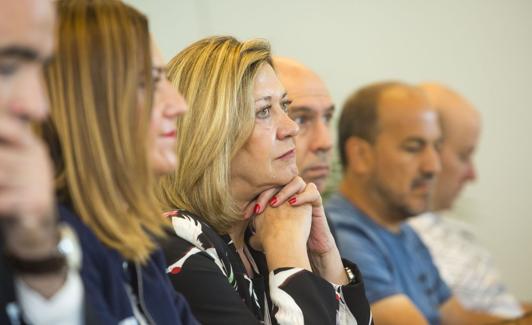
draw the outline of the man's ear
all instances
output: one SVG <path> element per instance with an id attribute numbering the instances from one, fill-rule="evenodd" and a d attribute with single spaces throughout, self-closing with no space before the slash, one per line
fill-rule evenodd
<path id="1" fill-rule="evenodd" d="M 358 137 L 352 136 L 346 141 L 345 146 L 346 155 L 347 161 L 347 169 L 350 170 L 356 174 L 365 174 L 373 168 L 374 160 L 373 146 L 367 141 L 363 139 Z"/>

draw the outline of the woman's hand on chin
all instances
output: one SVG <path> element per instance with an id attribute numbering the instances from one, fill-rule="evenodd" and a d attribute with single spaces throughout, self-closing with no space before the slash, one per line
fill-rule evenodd
<path id="1" fill-rule="evenodd" d="M 297 267 L 311 270 L 309 258 L 307 252 L 307 243 L 311 226 L 311 206 L 307 204 L 299 206 L 293 206 L 289 203 L 285 202 L 276 207 L 267 206 L 262 213 L 254 217 L 252 223 L 255 233 L 250 239 L 250 243 L 253 248 L 257 250 L 263 250 L 266 257 L 269 269 L 272 270 L 283 267 Z"/>
<path id="2" fill-rule="evenodd" d="M 308 183 L 303 191 L 290 198 L 288 202 L 294 207 L 308 205 L 312 205 L 312 220 L 311 229 L 307 243 L 309 257 L 313 270 L 326 280 L 333 283 L 344 285 L 349 282 L 344 269 L 340 254 L 328 225 L 325 214 L 320 193 L 314 183 Z"/>
<path id="3" fill-rule="evenodd" d="M 260 194 L 258 198 L 250 203 L 245 210 L 245 219 L 252 217 L 251 224 L 252 229 L 257 227 L 257 223 L 262 222 L 261 214 L 267 206 L 274 207 L 278 207 L 286 202 L 292 206 L 302 206 L 308 204 L 312 206 L 312 221 L 310 234 L 307 242 L 309 253 L 320 256 L 336 249 L 336 245 L 333 237 L 330 231 L 324 212 L 321 196 L 314 183 L 307 184 L 301 177 L 296 176 L 292 181 L 281 188 L 272 188 Z M 261 240 L 257 238 L 252 238 L 256 236 L 252 237 L 251 243 L 253 247 L 262 250 Z"/>
<path id="4" fill-rule="evenodd" d="M 311 271 L 310 262 L 313 266 L 312 269 L 329 282 L 340 284 L 347 284 L 348 282 L 338 249 L 329 228 L 324 211 L 321 196 L 314 183 L 307 184 L 299 177 L 295 177 L 291 182 L 278 191 L 271 189 L 266 193 L 262 193 L 256 201 L 255 210 L 252 214 L 250 226 L 255 233 L 250 239 L 251 246 L 257 250 L 263 250 L 266 256 L 270 270 L 280 267 L 301 267 Z M 267 208 L 259 208 L 261 203 Z"/>
<path id="5" fill-rule="evenodd" d="M 320 256 L 328 253 L 337 248 L 326 219 L 321 196 L 315 184 L 313 183 L 308 183 L 302 192 L 292 196 L 288 201 L 293 206 L 299 206 L 309 204 L 312 206 L 312 222 L 310 234 L 307 242 L 309 253 Z"/>
<path id="6" fill-rule="evenodd" d="M 305 190 L 306 184 L 301 177 L 295 176 L 289 183 L 283 186 L 275 187 L 262 192 L 257 198 L 249 203 L 244 209 L 244 221 L 251 218 L 249 226 L 255 234 L 250 239 L 251 246 L 256 250 L 263 251 L 261 240 L 256 231 L 256 224 L 262 222 L 262 214 L 267 206 L 277 207 L 288 200 L 292 196 Z"/>
<path id="7" fill-rule="evenodd" d="M 247 204 L 247 205 L 244 209 L 244 221 L 256 215 L 261 214 L 268 205 L 273 206 L 278 206 L 296 194 L 304 191 L 306 184 L 301 177 L 295 176 L 290 182 L 283 186 L 279 186 L 273 187 L 260 193 L 257 198 Z"/>

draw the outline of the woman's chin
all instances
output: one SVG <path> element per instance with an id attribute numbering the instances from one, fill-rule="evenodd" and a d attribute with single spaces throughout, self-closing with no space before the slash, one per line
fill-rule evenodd
<path id="1" fill-rule="evenodd" d="M 287 169 L 282 170 L 278 170 L 276 174 L 273 178 L 274 181 L 276 186 L 283 186 L 287 184 L 293 180 L 298 174 L 298 170 L 296 165 L 294 164 L 295 165 L 285 168 Z"/>
<path id="2" fill-rule="evenodd" d="M 174 153 L 168 153 L 166 154 L 160 154 L 152 158 L 152 167 L 157 177 L 158 176 L 162 176 L 173 173 L 177 166 L 177 160 Z"/>

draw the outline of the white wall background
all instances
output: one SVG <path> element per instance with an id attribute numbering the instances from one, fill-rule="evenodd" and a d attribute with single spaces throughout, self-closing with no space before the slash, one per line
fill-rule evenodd
<path id="1" fill-rule="evenodd" d="M 299 59 L 314 69 L 323 77 L 339 107 L 346 96 L 358 87 L 369 82 L 392 78 L 413 82 L 428 80 L 438 80 L 453 86 L 471 100 L 482 111 L 484 127 L 477 159 L 479 180 L 467 188 L 457 206 L 458 213 L 477 230 L 478 237 L 492 252 L 510 289 L 520 298 L 532 300 L 532 236 L 532 196 L 529 190 L 532 179 L 532 0 L 449 0 L 445 1 L 411 0 L 335 0 L 329 1 L 307 0 L 272 0 L 268 1 L 246 0 L 126 0 L 149 16 L 153 33 L 167 60 L 196 39 L 215 34 L 229 34 L 241 39 L 260 37 L 270 40 L 274 53 Z"/>

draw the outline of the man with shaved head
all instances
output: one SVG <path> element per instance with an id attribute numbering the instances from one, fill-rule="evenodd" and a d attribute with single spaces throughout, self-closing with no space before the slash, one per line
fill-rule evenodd
<path id="1" fill-rule="evenodd" d="M 277 56 L 272 59 L 278 76 L 286 90 L 290 102 L 288 115 L 298 124 L 300 130 L 295 139 L 296 149 L 296 162 L 300 176 L 308 183 L 313 182 L 321 194 L 325 191 L 331 170 L 331 163 L 333 142 L 331 132 L 331 122 L 335 108 L 332 99 L 324 82 L 316 73 L 301 63 L 293 59 Z M 327 219 L 332 234 L 336 238 L 336 232 L 329 219 Z"/>
<path id="2" fill-rule="evenodd" d="M 281 57 L 275 57 L 273 61 L 278 75 L 286 90 L 290 101 L 289 110 L 289 115 L 299 126 L 300 130 L 295 140 L 296 144 L 296 161 L 300 176 L 307 182 L 314 182 L 320 192 L 324 191 L 327 179 L 330 173 L 330 167 L 333 141 L 330 132 L 330 125 L 334 110 L 334 105 L 325 84 L 317 74 L 302 64 L 292 59 Z"/>
<path id="3" fill-rule="evenodd" d="M 336 229 L 338 246 L 343 256 L 357 263 L 364 277 L 366 292 L 376 324 L 406 324 L 410 325 L 431 324 L 478 324 L 493 321 L 497 318 L 465 310 L 453 296 L 434 264 L 429 251 L 416 233 L 405 221 L 429 209 L 431 192 L 441 168 L 439 153 L 441 144 L 441 133 L 438 113 L 431 105 L 424 93 L 418 88 L 402 82 L 382 82 L 363 87 L 348 98 L 341 113 L 338 129 L 338 143 L 343 170 L 343 176 L 337 192 L 326 202 L 326 211 Z"/>
<path id="4" fill-rule="evenodd" d="M 501 280 L 490 253 L 477 243 L 472 232 L 462 223 L 442 216 L 442 212 L 451 208 L 466 183 L 476 180 L 476 171 L 473 158 L 480 134 L 480 116 L 477 110 L 463 97 L 452 89 L 437 83 L 423 83 L 418 87 L 424 91 L 431 104 L 439 113 L 443 139 L 440 153 L 441 161 L 441 172 L 436 182 L 431 204 L 432 211 L 410 220 L 410 224 L 418 233 L 429 249 L 442 276 L 465 308 L 506 317 L 518 317 L 523 313 L 520 304 L 507 290 Z"/>

